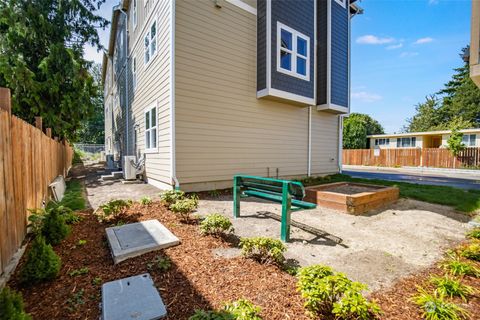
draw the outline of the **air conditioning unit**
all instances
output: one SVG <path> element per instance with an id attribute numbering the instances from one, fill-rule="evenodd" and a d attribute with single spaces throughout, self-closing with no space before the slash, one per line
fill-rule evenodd
<path id="1" fill-rule="evenodd" d="M 107 154 L 106 156 L 106 160 L 107 168 L 110 169 L 115 169 L 114 155 L 112 154 Z"/>
<path id="2" fill-rule="evenodd" d="M 123 169 L 123 175 L 125 180 L 135 180 L 136 178 L 136 169 L 135 165 L 136 161 L 136 156 L 124 156 Z"/>
<path id="3" fill-rule="evenodd" d="M 59 175 L 54 180 L 49 186 L 54 198 L 54 200 L 58 202 L 62 200 L 66 189 L 66 184 L 64 179 L 63 176 Z"/>

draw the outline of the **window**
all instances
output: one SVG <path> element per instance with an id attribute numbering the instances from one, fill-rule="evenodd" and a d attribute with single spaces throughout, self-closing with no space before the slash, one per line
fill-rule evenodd
<path id="1" fill-rule="evenodd" d="M 133 4 L 132 13 L 133 17 L 132 18 L 134 30 L 136 28 L 137 24 L 137 0 L 133 0 Z"/>
<path id="2" fill-rule="evenodd" d="M 344 8 L 346 8 L 346 6 L 347 0 L 334 0 Z"/>
<path id="3" fill-rule="evenodd" d="M 466 134 L 468 135 L 463 135 L 462 141 L 465 146 L 475 146 L 476 144 L 475 139 L 476 141 L 476 135 L 474 134 Z"/>
<path id="4" fill-rule="evenodd" d="M 156 149 L 157 147 L 157 118 L 156 107 L 149 107 L 145 112 L 145 151 L 152 151 Z"/>
<path id="5" fill-rule="evenodd" d="M 309 57 L 310 51 L 310 38 L 278 22 L 277 23 L 277 71 L 308 81 L 310 78 L 310 61 Z"/>
<path id="6" fill-rule="evenodd" d="M 156 53 L 156 48 L 157 50 L 156 43 L 156 21 L 154 21 L 151 26 L 144 39 L 144 54 L 145 54 L 144 59 L 146 66 L 152 60 Z"/>
<path id="7" fill-rule="evenodd" d="M 378 139 L 375 139 L 375 145 L 389 145 L 390 141 L 389 138 L 382 138 Z"/>
<path id="8" fill-rule="evenodd" d="M 397 148 L 403 148 L 416 147 L 416 137 L 409 137 L 405 138 L 397 138 Z"/>
<path id="9" fill-rule="evenodd" d="M 133 57 L 132 64 L 132 82 L 133 90 L 135 91 L 137 84 L 137 78 L 136 74 L 137 70 L 136 65 L 136 57 Z"/>

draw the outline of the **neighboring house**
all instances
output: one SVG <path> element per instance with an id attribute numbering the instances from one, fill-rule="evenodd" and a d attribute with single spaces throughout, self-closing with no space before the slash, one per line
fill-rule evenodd
<path id="1" fill-rule="evenodd" d="M 348 114 L 350 106 L 350 19 L 361 10 L 350 0 L 125 0 L 114 8 L 108 52 L 103 64 L 103 77 L 105 85 L 106 150 L 118 160 L 127 155 L 145 156 L 147 182 L 164 189 L 179 187 L 186 192 L 231 187 L 233 175 L 238 173 L 289 178 L 310 175 L 324 175 L 338 172 L 341 161 L 341 126 L 343 114 Z"/>
<path id="2" fill-rule="evenodd" d="M 395 148 L 447 148 L 447 140 L 449 139 L 451 131 L 446 130 L 444 131 L 416 132 L 411 133 L 391 134 L 386 134 L 370 135 L 366 137 L 370 140 L 370 148 L 380 149 Z M 480 128 L 468 129 L 460 130 L 463 134 L 463 143 L 468 147 L 480 147 Z"/>
<path id="3" fill-rule="evenodd" d="M 472 0 L 472 5 L 471 28 L 471 37 L 469 54 L 470 74 L 471 79 L 475 82 L 476 85 L 480 87 L 480 0 Z"/>

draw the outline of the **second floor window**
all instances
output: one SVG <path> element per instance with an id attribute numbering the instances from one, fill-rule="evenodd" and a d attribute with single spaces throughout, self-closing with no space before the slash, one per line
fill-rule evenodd
<path id="1" fill-rule="evenodd" d="M 474 134 L 467 134 L 463 135 L 462 141 L 465 146 L 475 146 L 476 144 L 476 135 Z"/>
<path id="2" fill-rule="evenodd" d="M 133 4 L 132 13 L 133 17 L 132 18 L 134 30 L 137 25 L 137 0 L 133 0 Z"/>
<path id="3" fill-rule="evenodd" d="M 133 57 L 132 64 L 132 82 L 133 90 L 135 90 L 137 85 L 137 74 L 136 57 Z"/>
<path id="4" fill-rule="evenodd" d="M 295 30 L 277 21 L 277 71 L 283 73 L 308 81 L 310 80 L 310 61 L 309 56 L 310 48 L 310 38 Z"/>
<path id="5" fill-rule="evenodd" d="M 156 45 L 156 21 L 154 21 L 150 27 L 144 39 L 144 59 L 146 66 L 152 60 L 156 53 L 157 46 Z"/>

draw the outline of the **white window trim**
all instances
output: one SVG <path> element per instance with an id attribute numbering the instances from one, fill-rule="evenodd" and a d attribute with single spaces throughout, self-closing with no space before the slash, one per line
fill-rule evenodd
<path id="1" fill-rule="evenodd" d="M 144 37 L 143 38 L 143 47 L 144 63 L 146 69 L 149 66 L 156 56 L 158 51 L 158 26 L 157 21 L 155 18 L 150 24 Z M 156 42 L 155 51 L 152 55 L 151 48 L 152 39 L 151 34 L 151 29 L 154 24 L 156 25 L 155 44 Z M 145 39 L 148 35 L 149 39 L 149 46 L 148 48 L 150 56 L 148 62 L 145 61 Z"/>
<path id="2" fill-rule="evenodd" d="M 342 6 L 344 8 L 346 8 L 347 4 L 347 0 L 335 0 L 335 2 Z"/>
<path id="3" fill-rule="evenodd" d="M 144 109 L 144 119 L 143 117 L 144 125 L 144 153 L 154 153 L 158 152 L 158 107 L 157 103 L 153 103 L 148 107 Z M 145 117 L 146 113 L 152 110 L 154 108 L 155 108 L 156 126 L 155 124 L 156 132 L 156 146 L 153 148 L 147 148 L 146 143 L 146 137 L 147 131 L 145 121 Z M 151 127 L 147 130 L 149 131 L 154 127 Z"/>
<path id="4" fill-rule="evenodd" d="M 462 138 L 462 142 L 465 146 L 466 147 L 474 147 L 476 146 L 476 142 L 477 136 L 476 134 L 464 134 Z M 463 141 L 464 136 L 465 137 L 468 137 L 466 142 Z M 472 138 L 473 135 L 473 140 Z"/>
<path id="5" fill-rule="evenodd" d="M 417 148 L 417 141 L 420 140 L 416 138 L 418 137 L 398 137 L 397 140 L 396 144 L 397 148 Z M 408 146 L 403 146 L 403 142 L 402 139 L 409 139 L 410 141 L 410 145 Z M 413 139 L 415 139 L 415 143 L 413 145 Z M 400 147 L 398 142 L 400 139 Z"/>
<path id="6" fill-rule="evenodd" d="M 133 57 L 132 62 L 132 84 L 134 93 L 137 87 L 137 68 L 136 57 Z"/>
<path id="7" fill-rule="evenodd" d="M 277 22 L 277 72 L 283 73 L 303 80 L 310 81 L 310 37 L 307 36 L 285 25 L 280 22 Z M 281 60 L 280 62 L 282 48 L 281 47 L 281 31 L 282 29 L 291 33 L 292 35 L 292 50 L 283 50 L 290 52 L 292 57 L 291 65 L 293 70 L 288 70 L 281 67 Z M 307 41 L 307 53 L 306 57 L 297 53 L 297 37 L 300 37 Z M 297 62 L 297 56 L 306 59 L 306 76 L 302 75 L 296 72 Z"/>

